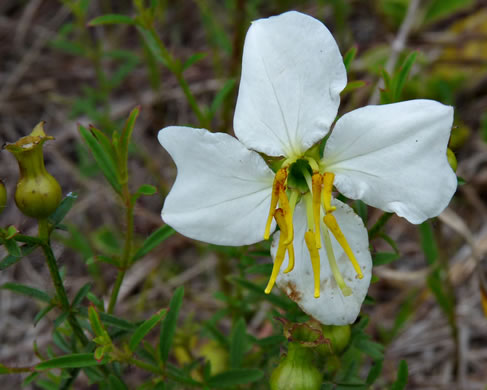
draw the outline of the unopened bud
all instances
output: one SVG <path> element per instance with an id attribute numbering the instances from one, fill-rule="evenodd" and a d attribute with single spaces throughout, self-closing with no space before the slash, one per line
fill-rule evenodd
<path id="1" fill-rule="evenodd" d="M 326 356 L 331 354 L 338 355 L 345 350 L 348 345 L 350 341 L 351 333 L 351 329 L 350 325 L 334 326 L 336 325 L 322 325 L 323 336 L 328 340 L 329 340 L 329 344 L 325 344 L 318 347 L 318 352 L 322 355 Z"/>
<path id="2" fill-rule="evenodd" d="M 62 194 L 60 186 L 56 179 L 47 172 L 45 168 L 42 148 L 44 141 L 54 139 L 45 134 L 43 128 L 44 122 L 40 122 L 34 129 L 29 136 L 23 137 L 16 142 L 8 145 L 5 148 L 14 155 L 18 162 L 20 173 L 20 177 L 16 187 L 15 200 L 17 207 L 26 215 L 33 218 L 42 219 L 46 218 L 54 212 L 58 206 L 61 200 Z"/>
<path id="3" fill-rule="evenodd" d="M 457 160 L 455 155 L 453 151 L 449 148 L 447 150 L 447 158 L 450 165 L 454 172 L 455 171 L 456 173 L 457 167 Z"/>

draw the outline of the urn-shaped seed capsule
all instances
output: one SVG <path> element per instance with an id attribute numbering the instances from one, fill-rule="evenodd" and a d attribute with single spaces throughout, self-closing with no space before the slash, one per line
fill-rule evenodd
<path id="1" fill-rule="evenodd" d="M 318 369 L 313 364 L 313 351 L 309 348 L 303 346 L 298 343 L 291 342 L 289 345 L 288 354 L 281 361 L 271 374 L 270 385 L 271 390 L 320 390 L 322 382 L 322 376 Z"/>
<path id="2" fill-rule="evenodd" d="M 45 122 L 40 122 L 34 129 L 30 135 L 25 137 L 20 138 L 17 142 L 6 145 L 5 148 L 14 155 L 18 162 L 20 173 L 20 177 L 17 184 L 14 198 L 17 206 L 25 216 L 41 219 L 46 218 L 54 212 L 60 203 L 62 195 L 61 189 L 59 184 L 53 176 L 49 174 L 45 168 L 42 148 L 45 141 L 55 139 L 46 135 L 43 128 Z"/>

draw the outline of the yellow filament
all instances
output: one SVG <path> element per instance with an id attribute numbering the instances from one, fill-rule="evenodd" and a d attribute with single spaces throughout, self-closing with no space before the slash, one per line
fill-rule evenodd
<path id="1" fill-rule="evenodd" d="M 323 175 L 323 185 L 322 200 L 326 213 L 334 212 L 332 211 L 336 210 L 336 207 L 332 206 L 331 207 L 332 192 L 334 177 L 335 177 L 334 173 L 329 172 L 325 172 Z"/>
<path id="2" fill-rule="evenodd" d="M 283 211 L 285 223 L 287 228 L 286 231 L 286 239 L 285 244 L 288 245 L 293 241 L 294 234 L 293 225 L 293 214 L 285 190 L 282 190 L 279 194 L 279 206 Z"/>
<path id="3" fill-rule="evenodd" d="M 287 234 L 287 229 L 284 215 L 283 210 L 279 208 L 275 211 L 274 216 L 278 224 L 281 229 L 281 233 L 279 239 L 278 247 L 272 270 L 271 276 L 267 285 L 265 289 L 265 293 L 268 294 L 270 293 L 274 285 L 281 267 L 284 260 L 285 255 L 287 247 L 285 243 Z M 292 256 L 294 260 L 294 251 Z M 289 257 L 291 258 L 291 253 Z"/>
<path id="4" fill-rule="evenodd" d="M 314 224 L 314 230 L 316 246 L 319 250 L 321 247 L 320 224 L 321 202 L 322 183 L 323 179 L 322 180 L 322 175 L 317 172 L 312 175 L 312 204 Z"/>
<path id="5" fill-rule="evenodd" d="M 320 260 L 318 248 L 316 247 L 316 243 L 315 236 L 312 231 L 308 230 L 304 236 L 305 241 L 309 251 L 312 265 L 314 277 L 314 297 L 317 298 L 320 296 Z"/>
<path id="6" fill-rule="evenodd" d="M 287 246 L 288 254 L 288 266 L 283 272 L 283 273 L 287 273 L 293 270 L 295 262 L 295 258 L 294 251 L 293 243 L 292 242 Z"/>
<path id="7" fill-rule="evenodd" d="M 332 233 L 337 241 L 343 249 L 346 254 L 350 260 L 356 272 L 359 279 L 363 279 L 363 274 L 352 250 L 338 224 L 333 214 L 326 214 L 323 219 L 325 224 Z"/>
<path id="8" fill-rule="evenodd" d="M 331 241 L 328 229 L 324 228 L 323 231 L 323 240 L 328 259 L 329 265 L 335 280 L 337 284 L 341 290 L 344 296 L 351 296 L 352 292 L 351 288 L 346 284 L 340 272 L 335 258 Z"/>
<path id="9" fill-rule="evenodd" d="M 271 203 L 269 212 L 265 228 L 264 239 L 269 239 L 272 220 L 279 198 L 279 194 L 285 190 L 285 182 L 287 178 L 287 169 L 281 168 L 276 174 L 274 180 L 272 188 L 272 192 Z"/>

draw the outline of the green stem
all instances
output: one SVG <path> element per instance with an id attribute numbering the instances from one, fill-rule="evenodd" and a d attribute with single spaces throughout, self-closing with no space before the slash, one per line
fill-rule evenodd
<path id="1" fill-rule="evenodd" d="M 113 313 L 121 286 L 123 282 L 126 272 L 130 265 L 133 241 L 133 215 L 134 205 L 131 199 L 131 195 L 126 184 L 124 188 L 123 194 L 126 206 L 126 235 L 124 249 L 118 274 L 111 295 L 107 312 L 111 315 Z"/>
<path id="2" fill-rule="evenodd" d="M 63 284 L 59 271 L 56 260 L 53 253 L 51 248 L 48 242 L 44 241 L 41 245 L 43 251 L 46 258 L 46 260 L 57 295 L 60 301 L 63 312 L 69 313 L 67 318 L 76 336 L 83 345 L 87 345 L 89 341 L 83 332 L 81 327 L 79 323 L 71 310 L 68 298 L 65 290 Z"/>
<path id="3" fill-rule="evenodd" d="M 165 61 L 167 67 L 175 76 L 191 108 L 195 114 L 199 122 L 199 125 L 203 128 L 208 128 L 209 126 L 208 120 L 205 114 L 200 109 L 196 99 L 190 89 L 188 84 L 183 75 L 181 67 L 169 52 L 151 24 L 146 23 L 145 27 L 149 32 L 153 40 L 156 42 L 161 54 Z"/>
<path id="4" fill-rule="evenodd" d="M 386 212 L 377 220 L 377 221 L 369 231 L 369 241 L 376 237 L 382 230 L 382 229 L 387 222 L 392 216 L 394 214 Z"/>

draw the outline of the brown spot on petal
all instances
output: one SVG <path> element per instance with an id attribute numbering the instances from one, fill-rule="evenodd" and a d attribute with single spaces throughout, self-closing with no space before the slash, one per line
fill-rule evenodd
<path id="1" fill-rule="evenodd" d="M 291 300 L 298 303 L 302 298 L 302 293 L 298 291 L 296 286 L 294 282 L 288 281 L 289 282 L 285 282 L 284 286 L 285 292 Z"/>

